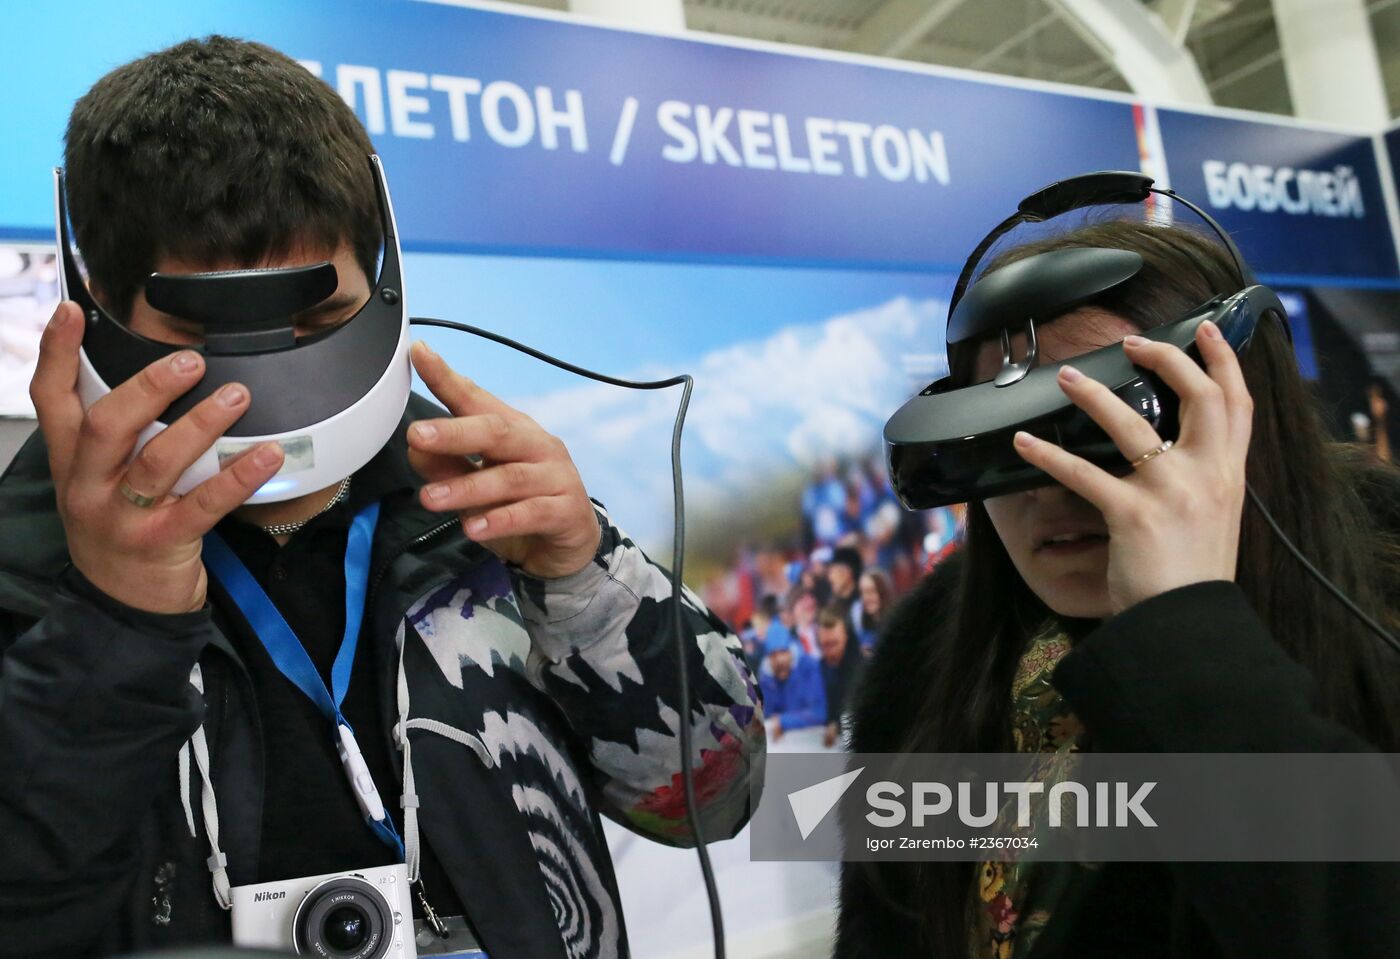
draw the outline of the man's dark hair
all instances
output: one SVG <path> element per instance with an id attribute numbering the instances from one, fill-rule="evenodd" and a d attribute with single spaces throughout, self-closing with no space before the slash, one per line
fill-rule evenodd
<path id="1" fill-rule="evenodd" d="M 264 45 L 220 36 L 187 41 L 122 66 L 105 75 L 74 105 L 66 133 L 65 162 L 70 218 L 94 287 L 108 309 L 123 319 L 160 257 L 172 255 L 197 264 L 229 261 L 250 267 L 304 243 L 333 249 L 346 241 L 373 283 L 382 233 L 374 185 L 367 158 L 374 148 L 352 111 L 329 86 L 292 59 Z"/>
<path id="2" fill-rule="evenodd" d="M 767 617 L 770 621 L 778 618 L 779 612 L 779 604 L 777 596 L 771 594 L 767 594 L 761 598 L 756 611 Z"/>
<path id="3" fill-rule="evenodd" d="M 833 554 L 830 565 L 844 565 L 848 567 L 855 578 L 859 578 L 863 570 L 863 563 L 859 551 L 852 547 L 838 547 Z"/>

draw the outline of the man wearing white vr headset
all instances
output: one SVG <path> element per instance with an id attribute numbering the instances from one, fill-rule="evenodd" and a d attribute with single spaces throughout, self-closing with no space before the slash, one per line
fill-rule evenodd
<path id="1" fill-rule="evenodd" d="M 408 392 L 409 351 L 395 227 L 386 184 L 363 128 L 330 88 L 285 56 L 257 44 L 214 37 L 180 44 L 112 71 L 78 102 L 70 120 L 59 196 L 66 299 L 49 323 L 31 390 L 41 425 L 0 481 L 0 940 L 34 956 L 107 955 L 173 945 L 230 942 L 311 950 L 318 920 L 341 954 L 373 956 L 481 948 L 494 959 L 627 956 L 626 934 L 599 814 L 664 843 L 692 843 L 680 778 L 679 725 L 690 724 L 700 816 L 708 839 L 732 836 L 748 818 L 750 776 L 762 769 L 762 709 L 738 639 L 689 592 L 683 610 L 691 709 L 680 715 L 670 582 L 589 498 L 564 444 L 417 344 L 411 362 L 446 411 Z M 387 912 L 276 912 L 325 877 L 389 884 Z M 77 275 L 64 222 L 64 199 L 90 280 Z"/>

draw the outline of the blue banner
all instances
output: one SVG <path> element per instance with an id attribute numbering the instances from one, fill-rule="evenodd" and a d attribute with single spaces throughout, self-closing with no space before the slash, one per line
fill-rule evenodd
<path id="1" fill-rule="evenodd" d="M 4 14 L 9 36 L 0 103 L 8 140 L 0 161 L 0 236 L 41 239 L 52 231 L 48 169 L 60 161 L 62 128 L 74 100 L 111 67 L 184 38 L 217 31 L 264 41 L 305 62 L 353 104 L 384 159 L 408 250 L 757 263 L 927 271 L 955 270 L 977 239 L 1030 191 L 1060 177 L 1098 169 L 1137 169 L 1143 161 L 1131 103 L 922 71 L 805 56 L 424 2 L 222 0 L 142 3 L 139 16 L 98 0 L 76 0 L 56 10 L 36 4 L 13 7 Z M 1199 200 L 1209 193 L 1198 172 L 1204 160 L 1249 164 L 1326 170 L 1348 166 L 1365 204 L 1361 216 L 1226 216 L 1263 272 L 1394 278 L 1397 271 L 1366 141 L 1289 127 L 1162 112 L 1162 132 L 1176 185 Z"/>
<path id="2" fill-rule="evenodd" d="M 1209 210 L 1232 235 L 1257 273 L 1321 280 L 1345 277 L 1396 278 L 1397 260 L 1372 139 L 1295 126 L 1159 109 L 1158 118 L 1173 189 Z"/>

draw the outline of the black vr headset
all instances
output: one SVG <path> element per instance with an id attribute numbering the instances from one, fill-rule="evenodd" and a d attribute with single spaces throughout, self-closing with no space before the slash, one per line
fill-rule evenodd
<path id="1" fill-rule="evenodd" d="M 1246 348 L 1260 322 L 1271 315 L 1291 338 L 1283 305 L 1268 286 L 1250 285 L 1238 249 L 1224 230 L 1205 211 L 1170 190 L 1155 188 L 1151 178 L 1136 172 L 1098 172 L 1059 181 L 1023 199 L 1017 210 L 981 241 L 963 267 L 951 299 L 946 341 L 950 345 L 999 333 L 1004 361 L 993 380 L 957 388 L 949 375 L 928 386 L 891 416 L 883 430 L 890 477 L 895 493 L 908 509 L 923 509 L 1032 489 L 1055 482 L 1049 475 L 1025 462 L 1013 448 L 1013 435 L 1021 429 L 1115 473 L 1127 473 L 1129 465 L 1108 435 L 1068 398 L 1056 383 L 1062 362 L 1038 364 L 1036 328 L 1134 277 L 1142 267 L 1142 257 L 1133 251 L 1088 247 L 1058 250 L 1031 256 L 972 281 L 975 269 L 994 242 L 1018 225 L 1043 221 L 1086 206 L 1144 202 L 1152 193 L 1167 197 L 1195 212 L 1215 231 L 1232 256 L 1242 287 L 1238 292 L 1210 299 L 1178 321 L 1146 331 L 1144 337 L 1178 346 L 1199 362 L 1193 339 L 1202 321 L 1213 320 L 1238 354 Z M 1104 384 L 1148 420 L 1165 442 L 1176 440 L 1179 430 L 1179 399 L 1157 376 L 1132 364 L 1118 343 L 1072 359 L 1078 370 Z M 1012 358 L 1011 333 L 1022 330 L 1026 333 L 1027 352 L 1019 361 Z"/>

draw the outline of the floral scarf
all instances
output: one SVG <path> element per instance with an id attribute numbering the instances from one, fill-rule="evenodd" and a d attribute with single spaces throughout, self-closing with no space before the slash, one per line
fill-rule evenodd
<path id="1" fill-rule="evenodd" d="M 1050 919 L 1053 908 L 1075 884 L 1085 879 L 1096 866 L 1090 864 L 1039 862 L 1027 857 L 1013 858 L 980 861 L 976 877 L 975 919 L 970 952 L 972 959 L 1012 959 L 1013 955 L 1026 956 Z M 1049 681 L 1056 664 L 1071 647 L 1070 638 L 1058 624 L 1052 622 L 1029 642 L 1016 671 L 1011 690 L 1012 728 L 1016 752 L 1045 754 L 1037 779 L 1048 782 L 1060 779 L 1071 755 L 1079 752 L 1084 728 Z M 1014 833 L 1015 801 L 1002 807 L 1000 826 L 1002 836 Z"/>

